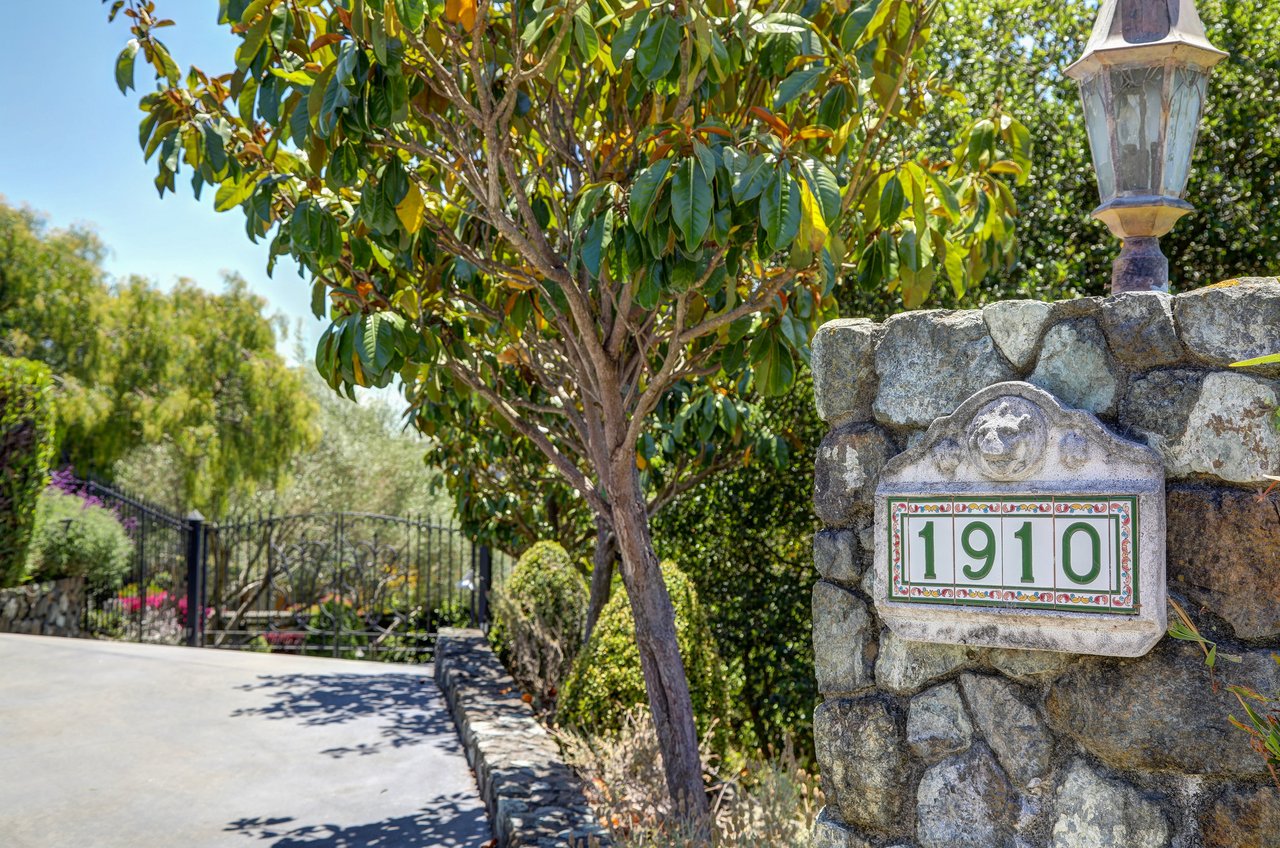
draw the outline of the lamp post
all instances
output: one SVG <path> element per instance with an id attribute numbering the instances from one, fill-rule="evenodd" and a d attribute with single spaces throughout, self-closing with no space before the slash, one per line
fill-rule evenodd
<path id="1" fill-rule="evenodd" d="M 1228 55 L 1209 44 L 1193 0 L 1104 0 L 1083 57 L 1065 71 L 1079 85 L 1102 205 L 1091 213 L 1122 240 L 1122 249 L 1113 266 L 1112 291 L 1168 291 L 1168 263 L 1159 246 L 1159 238 L 1168 233 L 1179 219 L 1195 208 L 1183 199 L 1212 67 Z"/>

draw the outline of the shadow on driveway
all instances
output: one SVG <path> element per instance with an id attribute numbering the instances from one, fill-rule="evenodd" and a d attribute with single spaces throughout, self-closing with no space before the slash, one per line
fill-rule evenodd
<path id="1" fill-rule="evenodd" d="M 360 825 L 340 825 L 334 824 L 300 825 L 291 817 L 242 819 L 230 823 L 225 830 L 265 842 L 272 848 L 394 848 L 474 848 L 478 845 L 476 834 L 484 830 L 487 824 L 483 810 L 475 808 L 471 798 L 462 793 L 441 798 L 413 814 Z"/>
<path id="2" fill-rule="evenodd" d="M 236 688 L 267 698 L 268 703 L 235 710 L 231 714 L 232 718 L 255 717 L 298 722 L 309 727 L 339 725 L 363 719 L 376 719 L 380 740 L 324 749 L 321 753 L 337 758 L 353 755 L 372 755 L 388 748 L 396 749 L 428 742 L 446 753 L 462 753 L 451 719 L 443 709 L 433 683 L 429 678 L 404 676 L 399 674 L 374 675 L 354 674 L 287 674 L 259 676 L 256 683 L 242 685 Z"/>

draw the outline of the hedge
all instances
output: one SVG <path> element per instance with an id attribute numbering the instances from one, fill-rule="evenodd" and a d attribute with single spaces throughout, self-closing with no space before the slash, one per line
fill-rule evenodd
<path id="1" fill-rule="evenodd" d="M 49 480 L 49 467 L 55 451 L 55 417 L 52 374 L 45 365 L 22 359 L 0 357 L 0 587 L 16 585 L 23 577 L 39 496 Z"/>
<path id="2" fill-rule="evenodd" d="M 587 588 L 564 548 L 556 542 L 543 541 L 535 544 L 522 555 L 505 584 L 495 591 L 490 639 L 509 669 L 525 691 L 537 698 L 551 700 L 569 672 L 581 646 L 588 602 Z"/>
<path id="3" fill-rule="evenodd" d="M 625 715 L 636 706 L 648 703 L 635 636 L 634 620 L 626 593 L 618 586 L 605 607 L 589 641 L 580 654 L 561 692 L 556 714 L 557 723 L 593 734 L 620 730 Z M 695 715 L 700 735 L 712 733 L 717 749 L 724 743 L 730 705 L 728 677 L 704 611 L 692 581 L 671 562 L 662 563 L 663 576 L 675 611 L 677 640 L 689 682 Z"/>

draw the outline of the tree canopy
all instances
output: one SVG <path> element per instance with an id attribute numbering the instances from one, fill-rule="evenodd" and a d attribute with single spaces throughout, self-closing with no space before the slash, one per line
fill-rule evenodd
<path id="1" fill-rule="evenodd" d="M 102 266 L 105 248 L 90 231 L 49 229 L 36 213 L 0 204 L 0 353 L 46 362 L 55 376 L 61 457 L 80 473 L 111 477 L 115 464 L 145 445 L 162 446 L 176 459 L 176 500 L 216 513 L 233 497 L 277 482 L 292 455 L 315 442 L 314 410 L 298 376 L 277 352 L 278 324 L 264 314 L 266 302 L 250 293 L 242 278 L 229 277 L 223 294 L 212 294 L 185 280 L 165 292 L 140 277 L 111 282 Z"/>
<path id="2" fill-rule="evenodd" d="M 701 822 L 707 811 L 687 682 L 675 639 L 674 618 L 649 534 L 645 470 L 657 452 L 679 447 L 673 428 L 723 416 L 729 441 L 745 422 L 730 412 L 742 397 L 778 395 L 791 385 L 815 325 L 835 312 L 834 290 L 844 275 L 916 307 L 943 281 L 958 296 L 1011 256 L 1015 207 L 1010 185 L 1028 176 L 1030 138 L 998 104 L 961 129 L 945 156 L 925 157 L 909 141 L 933 102 L 961 95 L 921 61 L 940 7 L 935 0 L 872 0 L 854 9 L 847 3 L 447 0 L 222 0 L 219 18 L 238 38 L 233 70 L 182 72 L 159 38 L 167 24 L 150 0 L 118 0 L 135 36 L 116 65 L 122 91 L 133 85 L 139 55 L 155 70 L 159 89 L 143 95 L 141 139 L 162 194 L 188 175 L 196 192 L 213 186 L 215 208 L 242 210 L 250 238 L 269 238 L 273 255 L 291 254 L 312 278 L 315 311 L 332 322 L 317 351 L 316 366 L 335 389 L 389 385 L 398 375 L 420 428 L 431 432 L 477 424 L 467 405 L 478 402 L 541 452 L 618 542 L 643 669 L 672 796 Z M 700 450 L 681 470 L 695 479 L 723 453 Z"/>

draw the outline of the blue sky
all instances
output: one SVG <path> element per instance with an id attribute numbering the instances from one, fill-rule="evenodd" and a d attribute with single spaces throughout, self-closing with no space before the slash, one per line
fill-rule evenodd
<path id="1" fill-rule="evenodd" d="M 112 251 L 106 267 L 114 275 L 140 274 L 166 287 L 179 277 L 189 277 L 208 289 L 220 290 L 223 271 L 237 271 L 293 325 L 304 320 L 305 347 L 309 353 L 324 326 L 310 315 L 309 287 L 292 265 L 279 264 L 272 279 L 266 275 L 266 243 L 255 245 L 246 237 L 240 212 L 214 213 L 210 191 L 200 203 L 193 198 L 188 179 L 178 177 L 178 194 L 159 198 L 153 184 L 154 166 L 144 162 L 137 140 L 137 91 L 123 97 L 114 84 L 114 59 L 130 37 L 124 17 L 108 25 L 105 8 L 98 0 L 45 0 L 6 4 L 7 46 L 0 54 L 0 128 L 0 192 L 10 204 L 26 205 L 43 212 L 55 228 L 79 223 L 93 227 Z M 164 31 L 164 39 L 183 71 L 191 64 L 220 73 L 232 65 L 233 36 L 216 25 L 217 0 L 157 0 L 157 10 L 178 23 Z M 136 81 L 141 92 L 153 87 L 153 75 L 140 59 Z M 293 353 L 292 340 L 281 351 Z"/>

